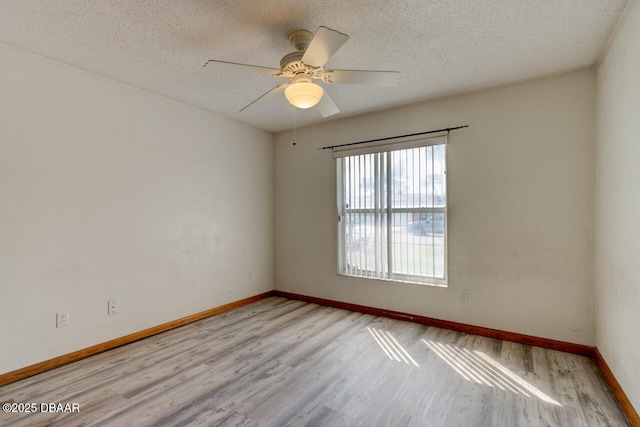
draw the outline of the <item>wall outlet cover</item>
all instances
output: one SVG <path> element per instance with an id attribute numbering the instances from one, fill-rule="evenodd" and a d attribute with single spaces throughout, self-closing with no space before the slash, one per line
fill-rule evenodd
<path id="1" fill-rule="evenodd" d="M 69 325 L 69 312 L 67 311 L 63 311 L 65 312 L 60 312 L 56 313 L 56 327 L 58 328 L 65 327 Z"/>
<path id="2" fill-rule="evenodd" d="M 112 300 L 108 301 L 108 314 L 111 315 L 116 314 L 118 311 L 118 301 L 116 300 Z"/>
<path id="3" fill-rule="evenodd" d="M 468 289 L 461 289 L 460 292 L 460 301 L 465 303 L 469 301 L 469 293 Z"/>

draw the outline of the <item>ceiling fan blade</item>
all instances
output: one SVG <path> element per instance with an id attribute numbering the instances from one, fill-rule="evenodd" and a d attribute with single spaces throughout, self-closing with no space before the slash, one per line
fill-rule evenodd
<path id="1" fill-rule="evenodd" d="M 328 117 L 332 115 L 337 114 L 339 111 L 338 107 L 334 103 L 329 96 L 325 90 L 317 106 L 318 110 L 323 117 Z"/>
<path id="2" fill-rule="evenodd" d="M 257 74 L 276 75 L 280 73 L 280 69 L 271 68 L 237 63 L 223 61 L 213 60 L 208 60 L 202 67 L 210 66 L 214 66 L 215 68 L 222 69 L 229 71 L 240 72 L 245 72 Z"/>
<path id="3" fill-rule="evenodd" d="M 391 86 L 396 86 L 400 77 L 400 72 L 390 71 L 353 70 L 331 70 L 325 72 L 323 75 L 323 81 L 327 83 L 338 84 L 351 84 L 368 85 Z"/>
<path id="4" fill-rule="evenodd" d="M 319 67 L 324 66 L 329 59 L 341 48 L 344 43 L 348 40 L 349 36 L 334 30 L 322 26 L 319 27 L 304 54 L 301 60 L 304 64 L 314 67 Z"/>
<path id="5" fill-rule="evenodd" d="M 285 88 L 291 84 L 290 82 L 286 82 L 278 85 L 255 100 L 240 110 L 242 112 L 251 111 L 263 105 L 284 92 Z"/>

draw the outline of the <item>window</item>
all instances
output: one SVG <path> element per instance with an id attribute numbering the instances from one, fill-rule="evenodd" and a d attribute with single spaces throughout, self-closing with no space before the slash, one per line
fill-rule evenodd
<path id="1" fill-rule="evenodd" d="M 447 252 L 446 135 L 417 141 L 407 141 L 381 146 L 333 151 L 337 160 L 338 240 L 339 274 L 352 276 L 444 286 L 447 280 Z"/>

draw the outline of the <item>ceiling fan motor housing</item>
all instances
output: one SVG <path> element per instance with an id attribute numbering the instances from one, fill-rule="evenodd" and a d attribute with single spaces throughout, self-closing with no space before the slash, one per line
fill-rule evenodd
<path id="1" fill-rule="evenodd" d="M 323 67 L 314 68 L 304 64 L 301 60 L 305 52 L 301 51 L 293 52 L 286 55 L 281 59 L 280 63 L 281 71 L 280 76 L 293 80 L 303 75 L 310 79 L 321 79 L 324 71 Z"/>
<path id="2" fill-rule="evenodd" d="M 281 76 L 293 80 L 304 75 L 310 79 L 316 79 L 321 78 L 322 67 L 314 68 L 303 63 L 302 59 L 309 45 L 314 37 L 314 34 L 306 30 L 298 30 L 289 34 L 288 39 L 291 44 L 298 51 L 287 54 L 280 60 Z"/>
<path id="3" fill-rule="evenodd" d="M 304 54 L 303 50 L 297 52 L 293 52 L 286 55 L 281 59 L 280 63 L 281 71 L 284 72 L 289 72 L 294 75 L 307 70 L 302 64 L 301 60 Z"/>

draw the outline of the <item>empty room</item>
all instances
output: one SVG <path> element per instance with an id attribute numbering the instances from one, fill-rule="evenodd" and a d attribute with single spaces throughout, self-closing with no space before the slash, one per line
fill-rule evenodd
<path id="1" fill-rule="evenodd" d="M 447 1 L 426 0 L 326 2 L 265 0 L 260 2 L 137 0 L 108 2 L 0 0 L 0 426 L 148 426 L 171 425 L 252 426 L 640 426 L 640 196 L 640 4 L 639 0 Z"/>

